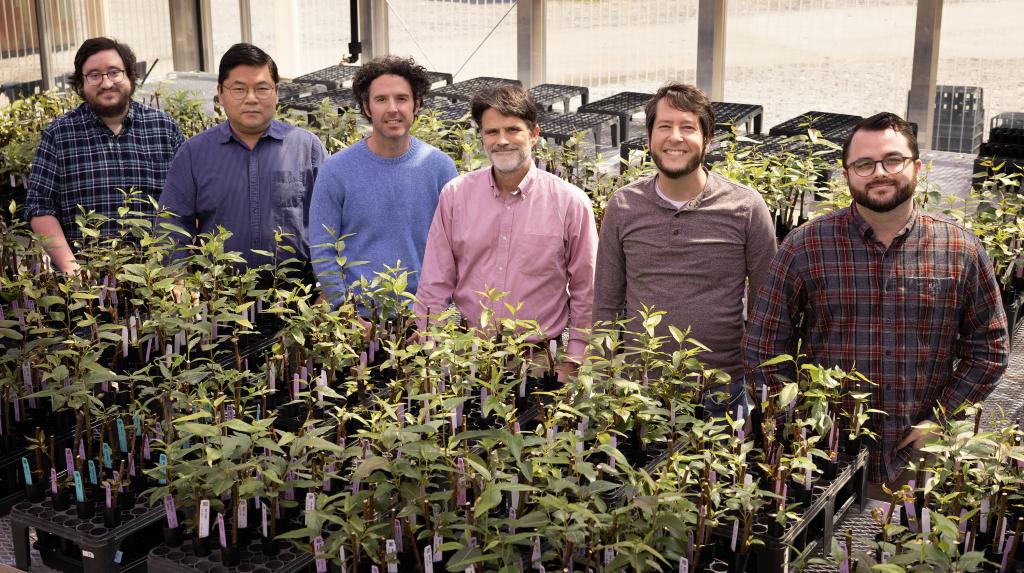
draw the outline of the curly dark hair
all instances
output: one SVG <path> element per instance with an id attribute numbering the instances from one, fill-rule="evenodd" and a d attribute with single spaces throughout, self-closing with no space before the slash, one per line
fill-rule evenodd
<path id="1" fill-rule="evenodd" d="M 392 55 L 373 59 L 360 67 L 353 77 L 352 89 L 357 99 L 361 104 L 360 110 L 364 117 L 370 119 L 366 112 L 369 102 L 371 83 L 382 75 L 388 74 L 402 77 L 408 82 L 411 88 L 416 108 L 422 107 L 424 96 L 430 88 L 431 84 L 426 69 L 411 58 L 403 58 Z"/>
<path id="2" fill-rule="evenodd" d="M 131 86 L 131 95 L 135 92 L 137 78 L 136 57 L 133 51 L 129 46 L 109 37 L 88 38 L 79 48 L 74 59 L 74 71 L 72 76 L 68 79 L 68 83 L 77 94 L 84 99 L 84 94 L 82 90 L 84 83 L 83 67 L 85 63 L 89 58 L 97 53 L 108 50 L 115 50 L 123 61 L 125 74 Z"/>

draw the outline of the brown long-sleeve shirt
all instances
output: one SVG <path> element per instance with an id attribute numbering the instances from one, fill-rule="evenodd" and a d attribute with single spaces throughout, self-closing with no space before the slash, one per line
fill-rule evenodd
<path id="1" fill-rule="evenodd" d="M 692 337 L 712 350 L 698 355 L 706 365 L 726 371 L 733 379 L 729 389 L 734 399 L 742 389 L 743 372 L 741 346 L 744 329 L 744 297 L 746 282 L 750 283 L 751 299 L 766 279 L 769 264 L 777 249 L 773 223 L 766 204 L 757 192 L 710 172 L 705 187 L 697 198 L 678 209 L 657 195 L 655 188 L 656 175 L 641 179 L 617 191 L 611 198 L 601 225 L 596 269 L 593 314 L 594 322 L 615 320 L 619 317 L 636 317 L 643 304 L 666 312 L 656 332 L 667 337 L 669 324 L 684 329 L 692 326 Z M 628 328 L 637 329 L 636 318 Z"/>

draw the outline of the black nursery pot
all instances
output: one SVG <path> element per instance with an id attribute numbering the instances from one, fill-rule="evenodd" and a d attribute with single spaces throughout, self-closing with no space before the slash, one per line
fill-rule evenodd
<path id="1" fill-rule="evenodd" d="M 261 550 L 264 555 L 269 556 L 276 556 L 280 551 L 280 542 L 272 537 L 261 537 Z"/>
<path id="2" fill-rule="evenodd" d="M 738 552 L 731 554 L 728 561 L 728 569 L 729 573 L 745 573 L 750 554 L 749 550 L 742 553 Z"/>
<path id="3" fill-rule="evenodd" d="M 240 560 L 240 553 L 238 548 L 226 547 L 220 547 L 220 556 L 222 564 L 229 566 L 234 566 L 239 564 Z"/>
<path id="4" fill-rule="evenodd" d="M 46 494 L 46 490 L 43 483 L 39 480 L 35 480 L 31 485 L 26 485 L 26 494 L 29 502 L 34 503 L 39 503 L 45 500 Z"/>
<path id="5" fill-rule="evenodd" d="M 72 492 L 67 488 L 58 488 L 58 492 L 54 495 L 51 491 L 51 501 L 54 511 L 66 511 L 71 506 Z"/>
<path id="6" fill-rule="evenodd" d="M 211 536 L 201 537 L 196 535 L 192 537 L 192 545 L 193 553 L 197 556 L 204 557 L 210 555 L 211 551 Z"/>
<path id="7" fill-rule="evenodd" d="M 172 528 L 165 525 L 163 527 L 163 532 L 164 544 L 168 547 L 178 547 L 182 545 L 184 541 L 184 536 L 183 527 L 179 525 L 178 527 Z"/>
<path id="8" fill-rule="evenodd" d="M 103 519 L 105 527 L 111 529 L 117 527 L 121 522 L 121 509 L 115 505 L 114 507 L 104 507 L 103 512 Z"/>
<path id="9" fill-rule="evenodd" d="M 75 501 L 76 511 L 76 516 L 81 520 L 87 520 L 92 518 L 95 514 L 95 501 L 86 497 L 85 501 Z"/>

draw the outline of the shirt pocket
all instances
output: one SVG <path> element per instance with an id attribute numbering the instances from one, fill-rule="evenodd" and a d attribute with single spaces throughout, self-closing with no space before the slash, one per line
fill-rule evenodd
<path id="1" fill-rule="evenodd" d="M 924 348 L 929 347 L 941 354 L 952 350 L 952 339 L 956 331 L 959 320 L 959 299 L 955 280 L 950 277 L 904 276 L 899 279 L 899 286 L 907 329 L 918 331 L 918 343 Z"/>
<path id="2" fill-rule="evenodd" d="M 273 171 L 271 174 L 271 188 L 273 201 L 273 205 L 278 208 L 300 208 L 304 205 L 305 195 L 304 173 L 301 171 Z"/>
<path id="3" fill-rule="evenodd" d="M 512 246 L 517 264 L 517 271 L 525 276 L 538 277 L 550 277 L 554 274 L 560 273 L 564 275 L 563 245 L 562 236 L 526 233 L 520 236 L 518 243 Z"/>

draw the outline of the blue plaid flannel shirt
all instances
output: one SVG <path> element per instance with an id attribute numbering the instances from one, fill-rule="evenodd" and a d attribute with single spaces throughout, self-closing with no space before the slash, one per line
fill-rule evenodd
<path id="1" fill-rule="evenodd" d="M 69 243 L 81 240 L 83 235 L 74 219 L 81 213 L 80 207 L 116 219 L 118 208 L 125 204 L 121 190 L 132 188 L 158 198 L 162 190 L 170 163 L 184 138 L 175 121 L 165 113 L 132 101 L 120 133 L 116 136 L 85 103 L 53 121 L 43 133 L 28 180 L 25 219 L 49 215 L 57 218 Z M 116 220 L 110 220 L 99 229 L 104 237 L 113 234 L 117 228 Z M 133 209 L 151 215 L 156 211 L 147 203 L 137 202 L 132 205 Z"/>

